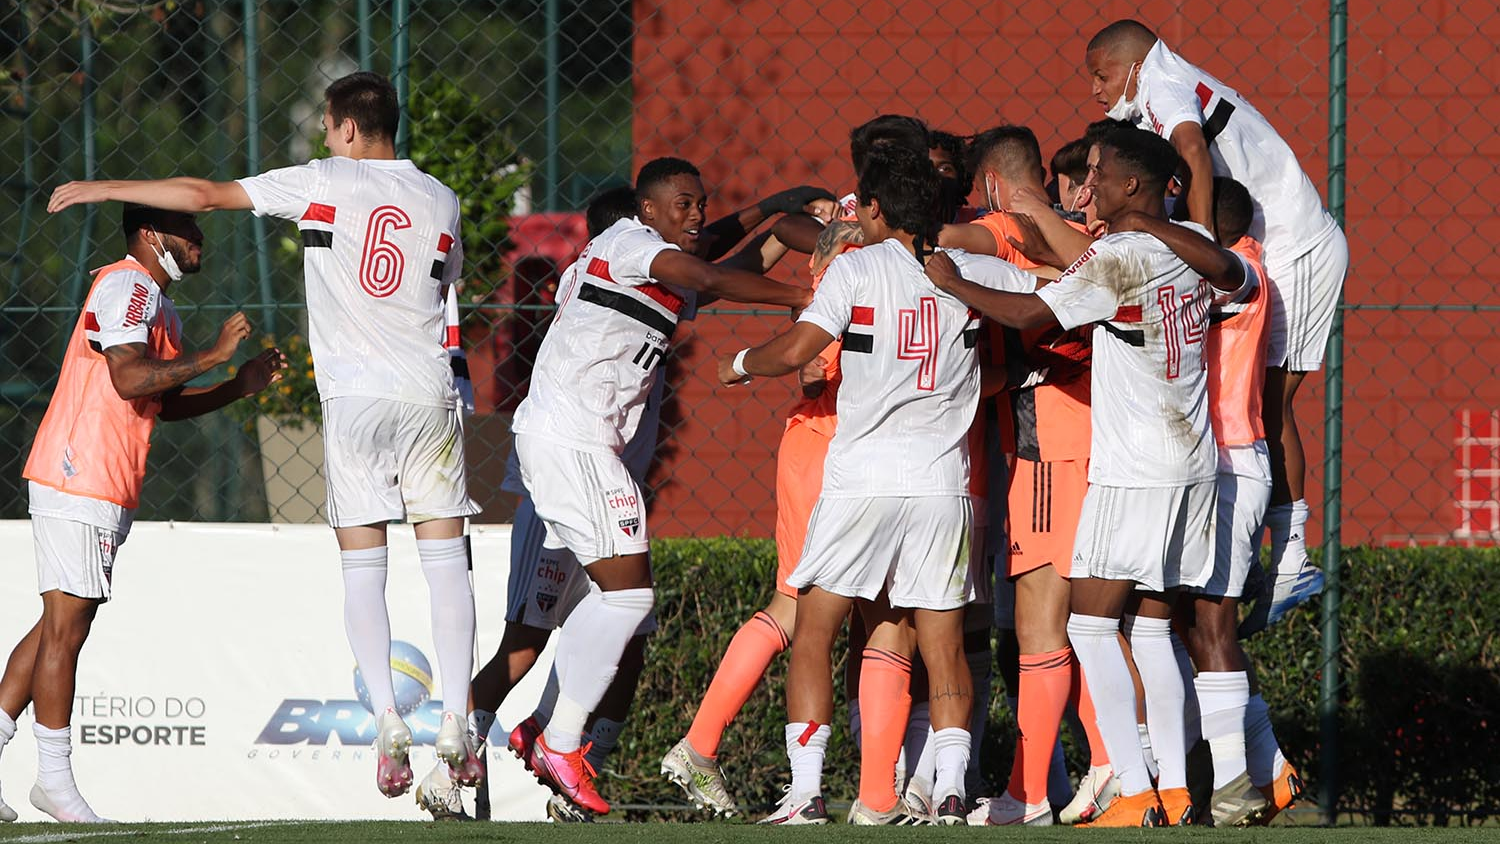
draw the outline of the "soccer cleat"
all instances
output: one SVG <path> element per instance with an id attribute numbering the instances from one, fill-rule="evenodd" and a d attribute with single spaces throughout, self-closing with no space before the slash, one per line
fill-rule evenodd
<path id="1" fill-rule="evenodd" d="M 958 825 L 967 825 L 967 807 L 963 798 L 955 793 L 943 799 L 940 803 L 932 817 L 932 821 L 939 825 L 953 826 Z"/>
<path id="2" fill-rule="evenodd" d="M 823 825 L 829 823 L 829 818 L 824 800 L 821 795 L 798 801 L 792 799 L 791 787 L 785 785 L 783 795 L 774 811 L 757 823 L 769 825 Z"/>
<path id="3" fill-rule="evenodd" d="M 930 820 L 934 819 L 935 813 L 931 791 L 932 785 L 921 778 L 913 776 L 908 782 L 906 787 L 902 792 L 902 800 L 908 813 L 914 816 Z"/>
<path id="4" fill-rule="evenodd" d="M 1121 795 L 1114 798 L 1106 809 L 1092 820 L 1078 824 L 1079 827 L 1092 828 L 1136 828 L 1165 826 L 1165 814 L 1158 796 L 1154 790 L 1148 789 L 1138 794 L 1127 796 Z"/>
<path id="5" fill-rule="evenodd" d="M 74 787 L 68 794 L 54 794 L 44 790 L 39 782 L 33 786 L 29 796 L 31 804 L 40 811 L 63 823 L 96 824 L 116 823 L 96 814 Z"/>
<path id="6" fill-rule="evenodd" d="M 1159 791 L 1158 798 L 1162 806 L 1164 826 L 1191 826 L 1195 824 L 1196 813 L 1189 790 L 1185 788 L 1174 788 Z"/>
<path id="7" fill-rule="evenodd" d="M 531 760 L 532 749 L 537 739 L 542 733 L 542 729 L 533 716 L 529 716 L 514 728 L 509 735 L 508 742 L 509 747 L 514 755 L 521 760 L 528 771 L 533 772 Z"/>
<path id="8" fill-rule="evenodd" d="M 1276 623 L 1291 610 L 1321 593 L 1324 587 L 1325 579 L 1324 572 L 1305 560 L 1302 567 L 1292 575 L 1286 576 L 1276 573 L 1269 578 L 1253 608 L 1242 622 L 1238 630 L 1238 638 L 1247 638 Z"/>
<path id="9" fill-rule="evenodd" d="M 477 787 L 484 779 L 484 766 L 476 752 L 469 732 L 467 719 L 451 711 L 444 711 L 442 722 L 435 741 L 436 756 L 448 766 L 450 780 L 460 786 Z"/>
<path id="10" fill-rule="evenodd" d="M 8 823 L 16 821 L 18 817 L 17 813 L 0 798 L 0 822 Z"/>
<path id="11" fill-rule="evenodd" d="M 1257 787 L 1268 802 L 1267 810 L 1257 823 L 1261 825 L 1268 825 L 1273 818 L 1293 805 L 1300 797 L 1304 790 L 1304 785 L 1298 773 L 1289 762 L 1285 762 L 1270 785 Z"/>
<path id="12" fill-rule="evenodd" d="M 530 756 L 532 772 L 539 781 L 578 806 L 600 815 L 610 812 L 610 806 L 597 792 L 593 784 L 594 771 L 585 758 L 588 746 L 564 753 L 555 751 L 547 746 L 544 737 L 538 736 L 533 745 Z"/>
<path id="13" fill-rule="evenodd" d="M 1251 783 L 1247 772 L 1242 774 L 1221 788 L 1215 790 L 1210 801 L 1210 807 L 1213 824 L 1217 827 L 1240 827 L 1254 825 L 1270 808 L 1271 804 Z"/>
<path id="14" fill-rule="evenodd" d="M 926 818 L 911 814 L 907 809 L 903 801 L 898 800 L 891 810 L 881 812 L 868 808 L 857 799 L 851 804 L 847 817 L 847 822 L 854 825 L 877 826 L 883 825 L 906 826 L 931 825 L 932 821 Z"/>
<path id="15" fill-rule="evenodd" d="M 667 779 L 682 788 L 692 803 L 697 807 L 725 817 L 734 817 L 739 811 L 736 801 L 728 794 L 722 771 L 712 762 L 706 765 L 699 762 L 687 739 L 683 737 L 661 761 L 660 773 Z"/>
<path id="16" fill-rule="evenodd" d="M 1110 766 L 1106 765 L 1091 767 L 1080 779 L 1077 791 L 1067 806 L 1062 809 L 1059 815 L 1059 822 L 1065 824 L 1074 824 L 1090 821 L 1102 814 L 1119 794 L 1119 782 L 1113 775 Z"/>
<path id="17" fill-rule="evenodd" d="M 418 785 L 415 790 L 415 800 L 419 807 L 430 813 L 435 821 L 455 820 L 460 821 L 471 820 L 463 804 L 460 788 L 450 779 L 448 766 L 439 763 Z"/>
<path id="18" fill-rule="evenodd" d="M 559 823 L 591 823 L 595 820 L 593 813 L 573 803 L 561 795 L 555 794 L 549 796 L 546 808 L 547 814 L 552 821 Z"/>
<path id="19" fill-rule="evenodd" d="M 969 818 L 971 825 L 985 825 L 1002 826 L 1013 825 L 1036 826 L 1049 826 L 1053 824 L 1053 816 L 1050 804 L 1045 801 L 1039 804 L 1027 804 L 1011 795 L 1006 790 L 998 796 L 990 799 L 986 806 L 977 808 Z"/>
<path id="20" fill-rule="evenodd" d="M 382 794 L 392 798 L 406 793 L 412 785 L 413 775 L 408 759 L 412 738 L 410 730 L 394 709 L 389 707 L 378 717 L 377 752 L 377 785 Z"/>

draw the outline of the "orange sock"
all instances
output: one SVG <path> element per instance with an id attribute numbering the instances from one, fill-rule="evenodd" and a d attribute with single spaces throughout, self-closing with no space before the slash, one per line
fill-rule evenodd
<path id="1" fill-rule="evenodd" d="M 1070 699 L 1084 727 L 1090 751 L 1090 767 L 1098 767 L 1110 764 L 1101 733 L 1098 728 L 1094 706 L 1080 665 L 1075 658 L 1072 664 L 1072 691 Z"/>
<path id="2" fill-rule="evenodd" d="M 910 659 L 889 651 L 866 647 L 862 655 L 859 694 L 863 738 L 861 756 L 859 800 L 869 809 L 879 812 L 890 811 L 898 800 L 894 787 L 895 769 L 902 747 L 911 707 L 910 685 L 912 668 Z"/>
<path id="3" fill-rule="evenodd" d="M 716 756 L 723 732 L 738 714 L 763 677 L 772 660 L 789 646 L 789 639 L 780 625 L 766 612 L 757 612 L 734 636 L 702 701 L 687 736 L 688 742 L 696 752 L 707 757 Z"/>
<path id="4" fill-rule="evenodd" d="M 1014 764 L 1008 790 L 1011 796 L 1031 805 L 1043 803 L 1047 801 L 1049 772 L 1062 716 L 1067 704 L 1072 683 L 1073 659 L 1070 647 L 1041 654 L 1021 654 L 1019 661 L 1018 717 L 1019 731 Z"/>

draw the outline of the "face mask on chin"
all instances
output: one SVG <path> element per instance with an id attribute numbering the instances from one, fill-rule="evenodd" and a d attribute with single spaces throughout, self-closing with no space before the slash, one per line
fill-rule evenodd
<path id="1" fill-rule="evenodd" d="M 1132 64 L 1127 74 L 1127 78 L 1119 98 L 1115 105 L 1106 112 L 1106 116 L 1111 119 L 1131 122 L 1135 122 L 1140 117 L 1140 108 L 1131 100 L 1127 99 L 1126 94 L 1139 64 Z"/>
<path id="2" fill-rule="evenodd" d="M 171 252 L 166 250 L 159 234 L 153 228 L 152 233 L 156 236 L 157 242 L 161 244 L 160 252 L 156 244 L 148 244 L 157 258 L 160 266 L 172 281 L 179 281 L 183 278 L 184 274 Z"/>

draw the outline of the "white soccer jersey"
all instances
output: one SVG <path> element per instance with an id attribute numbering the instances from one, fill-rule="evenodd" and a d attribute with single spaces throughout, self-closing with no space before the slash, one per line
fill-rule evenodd
<path id="1" fill-rule="evenodd" d="M 1212 289 L 1157 238 L 1140 232 L 1110 234 L 1095 242 L 1057 281 L 1037 291 L 1065 329 L 1095 323 L 1092 339 L 1092 430 L 1089 475 L 1090 484 L 1130 488 L 1177 487 L 1216 478 L 1217 452 L 1209 415 L 1204 347 Z M 1190 229 L 1207 236 L 1201 225 L 1186 224 Z"/>
<path id="2" fill-rule="evenodd" d="M 978 312 L 933 286 L 917 259 L 896 240 L 888 240 L 840 255 L 830 263 L 811 304 L 799 318 L 843 339 L 840 361 L 842 380 L 837 399 L 838 426 L 826 457 L 822 496 L 826 498 L 969 495 L 968 432 L 974 420 L 979 394 L 979 372 L 976 348 L 981 318 Z M 1035 277 L 1000 259 L 945 249 L 966 279 L 991 288 L 1024 293 L 1035 289 Z"/>
<path id="3" fill-rule="evenodd" d="M 592 240 L 565 274 L 559 293 L 559 308 L 543 341 L 532 373 L 530 393 L 516 410 L 513 431 L 565 444 L 579 450 L 620 454 L 638 429 L 646 400 L 680 316 L 690 305 L 688 294 L 650 278 L 651 263 L 660 252 L 679 248 L 664 241 L 659 233 L 634 218 L 624 218 Z"/>
<path id="4" fill-rule="evenodd" d="M 1268 254 L 1300 255 L 1320 241 L 1336 223 L 1324 208 L 1317 189 L 1303 171 L 1292 150 L 1266 119 L 1238 93 L 1206 72 L 1179 57 L 1158 40 L 1141 65 L 1136 100 L 1141 108 L 1140 127 L 1169 139 L 1176 126 L 1189 121 L 1202 125 L 1217 175 L 1227 175 L 1244 184 L 1255 203 L 1256 220 L 1250 235 L 1263 243 Z"/>
<path id="5" fill-rule="evenodd" d="M 303 247 L 311 347 L 320 399 L 354 396 L 394 400 L 414 404 L 452 407 L 457 400 L 449 357 L 445 349 L 443 287 L 458 279 L 463 265 L 458 199 L 452 191 L 407 160 L 375 160 L 332 157 L 239 180 L 252 201 L 254 213 L 298 221 Z"/>

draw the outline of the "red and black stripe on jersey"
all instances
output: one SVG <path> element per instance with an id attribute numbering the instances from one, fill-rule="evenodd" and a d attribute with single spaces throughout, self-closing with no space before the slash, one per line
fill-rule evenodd
<path id="1" fill-rule="evenodd" d="M 298 224 L 304 248 L 331 248 L 333 240 L 333 226 L 336 214 L 335 206 L 318 203 L 310 203 L 307 209 L 299 220 Z"/>
<path id="2" fill-rule="evenodd" d="M 445 232 L 440 236 L 437 248 L 437 256 L 434 261 L 430 272 L 431 278 L 440 282 L 444 279 L 447 257 L 454 243 L 454 237 L 450 234 Z"/>
<path id="3" fill-rule="evenodd" d="M 972 349 L 977 347 L 982 316 L 976 309 L 968 308 L 968 320 L 962 333 L 963 348 Z"/>
<path id="4" fill-rule="evenodd" d="M 843 350 L 848 352 L 868 354 L 873 352 L 874 344 L 873 326 L 874 326 L 875 311 L 874 307 L 858 306 L 853 306 L 851 310 L 850 326 L 842 336 Z"/>
<path id="5" fill-rule="evenodd" d="M 670 316 L 662 313 L 648 304 L 621 291 L 612 290 L 592 283 L 585 278 L 578 286 L 577 299 L 614 310 L 651 328 L 670 338 L 675 330 L 677 318 L 686 303 L 683 298 L 665 286 L 655 282 L 626 289 L 637 292 L 668 312 Z M 587 274 L 608 282 L 613 282 L 607 261 L 594 257 L 588 264 Z"/>

